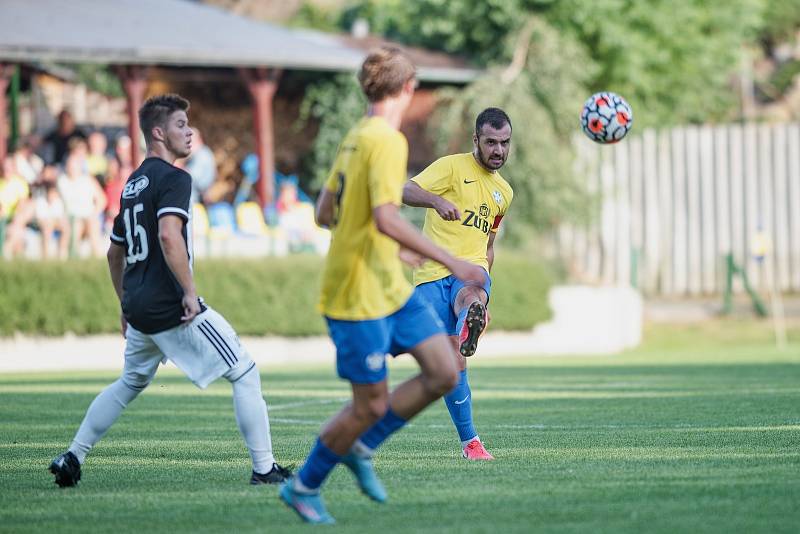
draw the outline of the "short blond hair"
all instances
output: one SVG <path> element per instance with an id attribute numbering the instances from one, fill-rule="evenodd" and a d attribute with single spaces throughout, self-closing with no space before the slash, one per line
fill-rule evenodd
<path id="1" fill-rule="evenodd" d="M 384 46 L 370 52 L 364 61 L 358 76 L 361 87 L 365 95 L 370 102 L 378 102 L 386 98 L 397 95 L 402 89 L 404 84 L 416 76 L 416 68 L 409 58 L 399 47 L 391 46 Z"/>

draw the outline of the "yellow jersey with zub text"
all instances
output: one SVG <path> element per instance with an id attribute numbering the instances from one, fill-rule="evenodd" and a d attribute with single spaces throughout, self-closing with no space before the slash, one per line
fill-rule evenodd
<path id="1" fill-rule="evenodd" d="M 396 242 L 378 231 L 372 216 L 373 208 L 389 203 L 399 205 L 402 201 L 402 189 L 406 179 L 408 147 L 405 137 L 380 117 L 366 117 L 350 130 L 341 145 L 326 185 L 327 189 L 336 194 L 335 221 L 332 227 L 332 239 L 323 274 L 319 309 L 327 317 L 340 320 L 370 320 L 387 316 L 400 309 L 411 296 L 413 288 L 406 279 L 398 256 L 399 246 Z"/>
<path id="2" fill-rule="evenodd" d="M 431 208 L 426 210 L 423 232 L 425 236 L 457 258 L 479 265 L 488 271 L 487 247 L 490 232 L 496 232 L 513 198 L 513 192 L 509 184 L 496 172 L 491 172 L 479 165 L 471 153 L 463 153 L 440 158 L 412 179 L 423 189 L 454 203 L 461 215 L 461 220 L 445 221 Z M 451 274 L 443 265 L 429 260 L 414 272 L 415 285 L 441 279 Z"/>

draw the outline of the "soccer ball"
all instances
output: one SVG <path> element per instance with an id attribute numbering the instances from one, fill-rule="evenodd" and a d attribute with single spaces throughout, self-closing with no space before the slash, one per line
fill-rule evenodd
<path id="1" fill-rule="evenodd" d="M 598 143 L 607 144 L 615 143 L 623 139 L 631 129 L 633 122 L 633 115 L 631 107 L 623 98 L 613 92 L 600 92 L 591 96 L 584 104 L 580 117 L 582 130 L 589 138 Z"/>

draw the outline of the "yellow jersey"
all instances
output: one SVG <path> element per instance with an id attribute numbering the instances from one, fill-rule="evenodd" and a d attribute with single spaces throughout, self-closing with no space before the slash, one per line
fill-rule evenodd
<path id="1" fill-rule="evenodd" d="M 372 217 L 372 209 L 385 204 L 402 204 L 402 187 L 406 180 L 408 149 L 406 138 L 380 117 L 366 117 L 349 131 L 341 145 L 326 184 L 327 189 L 337 195 L 331 244 L 324 269 L 319 309 L 327 317 L 340 320 L 370 320 L 387 316 L 400 309 L 411 296 L 413 288 L 405 278 L 399 255 L 399 245 L 393 240 L 379 232 Z"/>
<path id="2" fill-rule="evenodd" d="M 479 164 L 471 153 L 463 153 L 440 158 L 412 179 L 423 189 L 453 203 L 461 212 L 461 220 L 445 221 L 431 208 L 427 209 L 423 231 L 425 236 L 457 258 L 479 265 L 488 271 L 487 247 L 490 232 L 496 232 L 513 198 L 513 190 L 498 172 L 489 172 Z M 442 264 L 429 260 L 414 272 L 414 285 L 441 279 L 451 274 Z"/>

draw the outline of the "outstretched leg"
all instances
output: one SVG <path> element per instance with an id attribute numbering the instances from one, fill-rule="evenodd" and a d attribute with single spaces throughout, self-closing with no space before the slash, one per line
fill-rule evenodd
<path id="1" fill-rule="evenodd" d="M 93 446 L 100 440 L 119 417 L 130 402 L 146 387 L 149 382 L 142 385 L 133 385 L 125 383 L 124 378 L 120 378 L 102 391 L 94 400 L 89 407 L 85 416 L 68 450 L 73 453 L 82 465 L 86 456 Z"/>
<path id="2" fill-rule="evenodd" d="M 92 402 L 68 450 L 52 461 L 50 471 L 55 475 L 57 484 L 62 487 L 75 486 L 80 479 L 80 467 L 90 450 L 104 435 L 119 417 L 127 406 L 139 393 L 145 389 L 154 376 L 163 354 L 148 335 L 142 334 L 129 326 L 126 334 L 125 365 L 121 378 L 104 389 Z"/>
<path id="3" fill-rule="evenodd" d="M 459 353 L 465 357 L 471 357 L 476 351 L 478 341 L 487 325 L 487 314 L 486 307 L 488 303 L 488 296 L 484 288 L 472 286 L 464 286 L 458 293 L 452 304 L 453 313 L 457 316 L 456 330 L 459 338 Z"/>
<path id="4" fill-rule="evenodd" d="M 486 306 L 489 297 L 482 287 L 466 286 L 459 291 L 453 304 L 453 312 L 457 317 L 456 331 L 460 336 L 450 338 L 457 350 L 455 356 L 459 371 L 458 384 L 445 397 L 445 402 L 453 422 L 458 432 L 464 457 L 471 460 L 490 460 L 494 457 L 484 449 L 476 430 L 473 419 L 471 390 L 468 379 L 466 358 L 474 354 L 477 347 L 477 342 L 486 325 Z"/>
<path id="5" fill-rule="evenodd" d="M 392 434 L 401 428 L 422 410 L 454 387 L 457 378 L 456 369 L 449 340 L 445 335 L 437 335 L 427 339 L 411 349 L 411 353 L 420 365 L 421 373 L 397 386 L 392 392 L 389 399 L 389 408 L 384 416 L 357 440 L 353 447 L 353 452 L 361 457 L 370 458 L 378 447 Z"/>
<path id="6" fill-rule="evenodd" d="M 261 484 L 273 484 L 282 482 L 291 473 L 276 463 L 273 454 L 270 428 L 267 407 L 262 394 L 260 376 L 254 363 L 247 372 L 235 379 L 225 376 L 232 382 L 234 410 L 238 427 L 251 456 L 253 467 L 253 472 L 250 483 L 254 485 Z"/>

